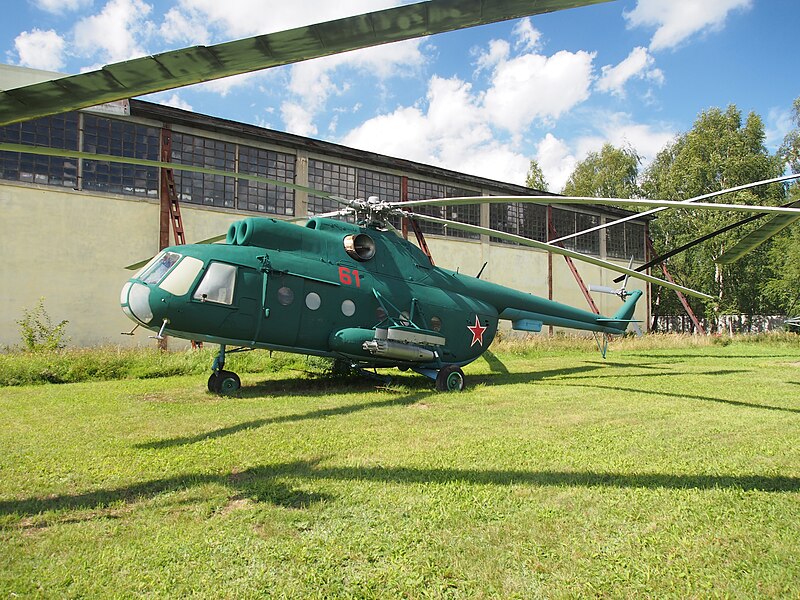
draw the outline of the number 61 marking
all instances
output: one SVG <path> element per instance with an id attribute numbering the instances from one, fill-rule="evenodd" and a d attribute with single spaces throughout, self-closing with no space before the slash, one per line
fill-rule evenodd
<path id="1" fill-rule="evenodd" d="M 344 285 L 352 285 L 355 281 L 355 287 L 360 288 L 360 276 L 358 270 L 347 268 L 349 267 L 341 266 L 339 268 L 339 276 L 340 282 Z"/>

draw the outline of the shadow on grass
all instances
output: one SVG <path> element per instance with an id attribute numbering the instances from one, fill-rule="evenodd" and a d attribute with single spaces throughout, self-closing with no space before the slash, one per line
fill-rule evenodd
<path id="1" fill-rule="evenodd" d="M 753 372 L 746 369 L 718 369 L 720 370 L 700 371 L 663 371 L 659 373 L 618 373 L 598 374 L 587 377 L 580 377 L 568 378 L 571 380 L 596 379 L 648 378 L 657 377 L 672 377 L 679 376 L 683 377 L 694 376 L 717 376 L 748 373 Z"/>
<path id="2" fill-rule="evenodd" d="M 740 401 L 698 395 L 668 392 L 660 390 L 645 390 L 634 388 L 628 388 L 617 386 L 595 385 L 580 383 L 569 382 L 560 385 L 572 387 L 590 388 L 614 392 L 635 393 L 682 399 L 689 399 L 726 404 L 734 406 L 800 414 L 800 409 L 759 404 L 751 403 Z"/>
<path id="3" fill-rule="evenodd" d="M 515 373 L 495 373 L 479 375 L 472 375 L 467 377 L 467 383 L 472 386 L 477 384 L 494 385 L 529 383 L 541 382 L 550 379 L 566 378 L 571 375 L 593 372 L 603 367 L 600 365 L 585 365 L 579 366 L 546 370 Z"/>
<path id="4" fill-rule="evenodd" d="M 372 482 L 394 484 L 448 484 L 453 483 L 498 486 L 572 487 L 583 488 L 591 487 L 690 490 L 709 490 L 728 489 L 769 492 L 800 492 L 800 477 L 749 475 L 698 475 L 655 473 L 639 473 L 502 470 L 434 469 L 399 467 L 319 467 L 320 459 L 255 467 L 247 470 L 223 475 L 195 473 L 154 480 L 111 489 L 104 489 L 78 494 L 0 501 L 0 515 L 33 516 L 50 511 L 88 509 L 96 510 L 154 498 L 162 494 L 173 493 L 208 484 L 221 484 L 231 489 L 232 496 L 289 508 L 306 508 L 317 503 L 332 500 L 332 496 L 295 488 L 311 481 Z M 287 479 L 299 480 L 292 485 Z"/>
<path id="5" fill-rule="evenodd" d="M 393 406 L 412 405 L 432 392 L 427 393 L 418 393 L 374 401 L 314 410 L 303 413 L 297 413 L 248 421 L 234 425 L 190 436 L 185 436 L 137 444 L 133 447 L 140 449 L 161 449 L 178 446 L 188 445 L 207 440 L 219 438 L 234 434 L 243 431 L 275 424 L 289 423 L 347 415 L 366 410 L 370 410 Z"/>
<path id="6" fill-rule="evenodd" d="M 431 382 L 426 378 L 413 376 L 403 378 L 403 386 L 411 388 L 411 393 L 397 395 L 391 398 L 314 410 L 308 412 L 251 420 L 226 427 L 189 436 L 185 436 L 135 444 L 134 447 L 140 449 L 162 449 L 193 444 L 207 440 L 224 437 L 246 430 L 277 424 L 297 422 L 351 414 L 362 411 L 394 406 L 410 405 L 437 392 L 431 390 Z M 375 384 L 364 379 L 340 378 L 331 377 L 316 381 L 305 379 L 289 380 L 288 386 L 294 393 L 286 391 L 287 380 L 277 382 L 269 381 L 245 388 L 239 393 L 239 397 L 261 397 L 276 393 L 277 387 L 284 391 L 280 393 L 301 396 L 318 396 L 323 392 L 350 393 L 356 391 L 375 391 Z M 556 377 L 596 370 L 599 366 L 581 366 L 569 368 L 518 374 L 507 373 L 468 377 L 469 385 L 482 383 L 495 385 L 533 382 Z"/>
<path id="7" fill-rule="evenodd" d="M 742 352 L 727 354 L 703 354 L 701 353 L 687 354 L 671 351 L 666 351 L 662 354 L 658 353 L 644 353 L 634 352 L 635 357 L 676 359 L 679 361 L 682 359 L 689 359 L 702 358 L 719 360 L 732 359 L 745 359 L 749 358 L 756 359 L 790 359 L 798 357 L 796 353 L 778 354 L 766 354 Z"/>
<path id="8" fill-rule="evenodd" d="M 491 371 L 495 373 L 508 374 L 509 372 L 507 368 L 504 363 L 498 359 L 496 355 L 489 350 L 485 350 L 481 356 L 485 362 L 489 365 Z"/>

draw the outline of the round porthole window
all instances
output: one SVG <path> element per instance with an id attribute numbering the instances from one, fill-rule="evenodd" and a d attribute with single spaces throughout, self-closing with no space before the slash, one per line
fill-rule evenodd
<path id="1" fill-rule="evenodd" d="M 442 322 L 440 318 L 435 316 L 430 318 L 430 325 L 432 329 L 433 330 L 438 332 L 441 330 Z"/>
<path id="2" fill-rule="evenodd" d="M 376 310 L 376 316 L 378 320 L 382 320 L 386 318 L 387 317 L 387 313 L 386 312 L 383 308 L 379 306 Z"/>
<path id="3" fill-rule="evenodd" d="M 355 303 L 351 300 L 348 299 L 343 301 L 341 306 L 341 310 L 344 315 L 348 317 L 353 316 L 356 310 Z"/>
<path id="4" fill-rule="evenodd" d="M 321 305 L 321 299 L 319 295 L 314 292 L 310 292 L 306 297 L 305 302 L 307 307 L 311 310 L 317 310 Z"/>
<path id="5" fill-rule="evenodd" d="M 293 303 L 294 297 L 294 292 L 290 288 L 286 287 L 281 287 L 278 291 L 278 302 L 282 305 L 287 306 Z"/>

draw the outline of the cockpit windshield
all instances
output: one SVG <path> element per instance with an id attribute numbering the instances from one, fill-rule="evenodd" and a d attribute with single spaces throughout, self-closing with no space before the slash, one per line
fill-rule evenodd
<path id="1" fill-rule="evenodd" d="M 139 274 L 138 278 L 147 284 L 157 284 L 166 274 L 180 259 L 181 255 L 177 253 L 165 251 L 154 258 L 148 266 Z"/>

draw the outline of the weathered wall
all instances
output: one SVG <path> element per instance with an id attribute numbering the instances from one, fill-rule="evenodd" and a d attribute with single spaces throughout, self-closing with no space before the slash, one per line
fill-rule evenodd
<path id="1" fill-rule="evenodd" d="M 119 309 L 119 292 L 131 273 L 123 266 L 156 254 L 158 241 L 159 208 L 156 201 L 122 196 L 109 197 L 98 194 L 2 182 L 0 190 L 0 347 L 20 344 L 18 321 L 23 310 L 33 308 L 40 297 L 45 297 L 45 306 L 53 321 L 70 320 L 66 331 L 72 345 L 84 346 L 102 344 L 144 345 L 153 343 L 141 329 L 132 337 L 119 335 L 134 326 Z M 486 260 L 485 279 L 547 297 L 547 259 L 545 253 L 526 248 L 432 237 L 428 240 L 437 265 L 475 275 Z M 182 214 L 188 242 L 200 240 L 225 232 L 230 223 L 242 217 L 226 211 L 196 207 L 183 204 Z M 554 260 L 554 299 L 583 308 L 588 306 L 563 258 L 556 256 Z M 590 265 L 580 265 L 579 269 L 586 283 L 612 285 L 612 275 Z M 612 314 L 619 307 L 619 299 L 595 293 L 596 302 L 603 313 Z M 639 303 L 637 318 L 646 317 L 645 300 Z"/>

